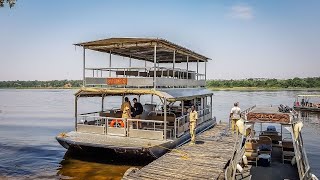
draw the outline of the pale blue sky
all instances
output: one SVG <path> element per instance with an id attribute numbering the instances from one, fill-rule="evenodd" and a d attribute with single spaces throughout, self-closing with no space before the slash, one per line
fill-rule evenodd
<path id="1" fill-rule="evenodd" d="M 267 78 L 283 78 L 320 76 L 320 1 L 315 0 L 305 1 L 184 1 L 150 1 L 144 0 L 128 1 L 122 0 L 114 1 L 82 0 L 55 0 L 51 1 L 35 0 L 18 0 L 14 8 L 0 8 L 0 80 L 42 80 L 65 79 L 82 79 L 82 52 L 79 48 L 75 50 L 73 43 L 112 37 L 157 37 L 166 39 L 184 46 L 203 54 L 213 59 L 208 66 L 208 77 L 212 79 Z M 108 54 L 90 53 L 88 55 L 88 66 L 108 66 Z M 114 65 L 123 65 L 126 59 L 118 58 Z"/>

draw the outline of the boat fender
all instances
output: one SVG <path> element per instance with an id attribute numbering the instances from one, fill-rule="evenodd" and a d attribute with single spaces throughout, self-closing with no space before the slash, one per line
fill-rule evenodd
<path id="1" fill-rule="evenodd" d="M 115 127 L 116 123 L 120 124 L 121 127 L 124 127 L 124 122 L 120 119 L 113 119 L 110 124 L 111 127 Z"/>
<path id="2" fill-rule="evenodd" d="M 293 167 L 296 163 L 296 160 L 295 155 L 291 160 L 291 164 Z"/>
<path id="3" fill-rule="evenodd" d="M 297 122 L 294 126 L 294 135 L 296 141 L 297 139 L 299 134 L 303 126 L 303 124 L 300 120 L 300 122 Z"/>
<path id="4" fill-rule="evenodd" d="M 139 169 L 135 167 L 131 167 L 124 173 L 123 177 L 127 177 L 129 174 L 133 174 L 137 172 L 138 170 L 139 172 Z"/>
<path id="5" fill-rule="evenodd" d="M 245 133 L 245 129 L 244 120 L 243 119 L 239 119 L 236 123 L 236 124 L 238 127 L 239 132 L 244 135 Z"/>
<path id="6" fill-rule="evenodd" d="M 313 180 L 320 180 L 313 174 L 311 175 L 312 179 Z"/>
<path id="7" fill-rule="evenodd" d="M 243 161 L 244 165 L 248 165 L 248 161 L 247 156 L 244 155 L 242 159 L 243 159 Z"/>
<path id="8" fill-rule="evenodd" d="M 240 164 L 237 164 L 236 168 L 241 174 L 243 171 L 243 169 Z"/>

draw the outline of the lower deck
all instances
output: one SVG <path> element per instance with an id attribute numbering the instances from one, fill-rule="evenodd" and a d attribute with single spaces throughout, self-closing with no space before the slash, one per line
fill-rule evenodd
<path id="1" fill-rule="evenodd" d="M 273 147 L 271 157 L 271 163 L 269 167 L 255 166 L 250 166 L 249 170 L 252 177 L 251 179 L 268 180 L 270 179 L 275 180 L 284 180 L 282 179 L 298 180 L 299 178 L 298 170 L 296 166 L 297 165 L 292 165 L 291 162 L 282 162 L 282 153 L 281 148 L 277 147 Z"/>

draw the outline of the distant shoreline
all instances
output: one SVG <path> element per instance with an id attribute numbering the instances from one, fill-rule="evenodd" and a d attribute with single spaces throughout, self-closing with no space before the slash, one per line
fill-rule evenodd
<path id="1" fill-rule="evenodd" d="M 208 87 L 206 88 L 215 91 L 320 91 L 320 88 L 288 88 L 270 87 L 266 88 L 258 87 Z"/>
<path id="2" fill-rule="evenodd" d="M 207 87 L 205 88 L 214 91 L 320 91 L 320 88 L 288 88 L 270 87 L 266 88 L 256 87 Z M 45 89 L 60 90 L 75 89 L 73 90 L 81 89 L 81 87 L 13 87 L 7 88 L 1 87 L 0 89 L 19 89 L 23 90 L 32 89 L 39 89 L 37 90 Z"/>

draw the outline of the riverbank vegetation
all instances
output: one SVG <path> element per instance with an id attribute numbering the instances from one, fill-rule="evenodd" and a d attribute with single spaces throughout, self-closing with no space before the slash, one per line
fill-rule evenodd
<path id="1" fill-rule="evenodd" d="M 309 78 L 298 78 L 288 79 L 282 80 L 284 79 L 252 79 L 230 80 L 207 80 L 207 88 L 214 89 L 222 89 L 245 90 L 270 89 L 319 89 L 320 89 L 320 77 L 313 77 Z M 16 80 L 18 81 L 0 81 L 0 88 L 77 88 L 82 86 L 82 80 L 62 80 L 40 81 L 22 81 Z"/>
<path id="2" fill-rule="evenodd" d="M 22 81 L 16 80 L 18 81 L 0 81 L 0 88 L 64 88 L 81 87 L 82 85 L 82 80 L 60 80 L 42 81 L 36 81 L 38 80 L 32 81 Z"/>
<path id="3" fill-rule="evenodd" d="M 320 89 L 320 77 L 312 77 L 308 78 L 304 78 L 282 79 L 253 79 L 229 80 L 207 80 L 206 84 L 208 88 L 217 89 L 228 89 L 232 88 L 237 89 L 287 89 L 308 89 L 306 88 L 315 89 Z"/>

